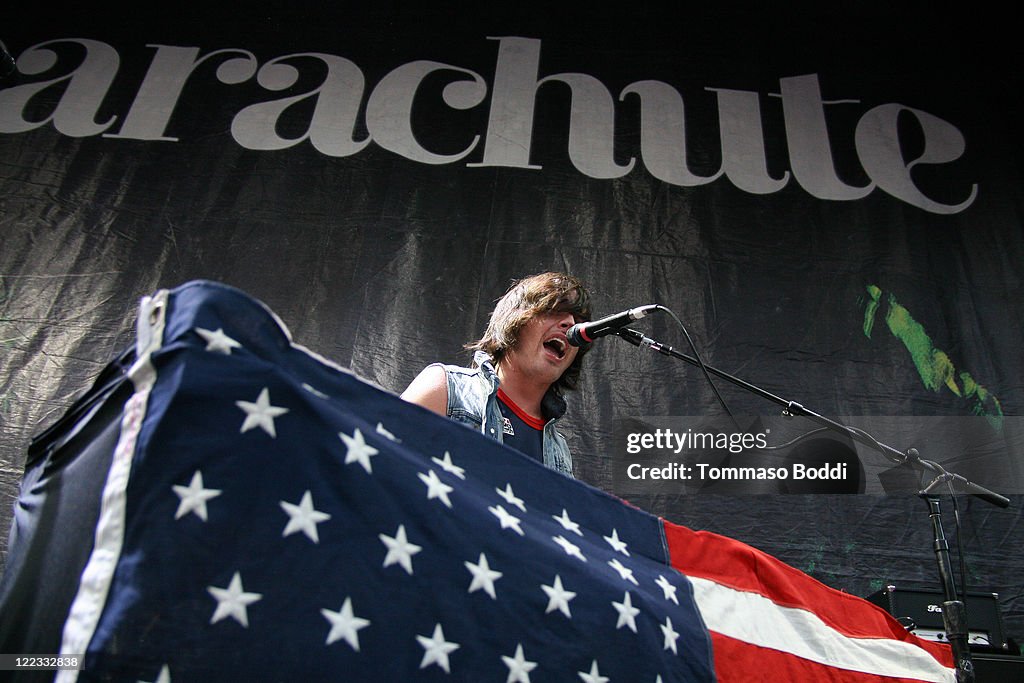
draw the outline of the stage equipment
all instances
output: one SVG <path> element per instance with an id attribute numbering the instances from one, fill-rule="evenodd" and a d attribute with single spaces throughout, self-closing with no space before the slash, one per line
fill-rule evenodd
<path id="1" fill-rule="evenodd" d="M 942 606 L 943 594 L 939 589 L 898 586 L 891 584 L 865 598 L 885 609 L 919 637 L 940 642 L 947 642 Z M 998 650 L 1007 650 L 1007 643 L 998 602 L 998 592 L 968 592 L 964 601 L 969 625 L 968 641 L 972 651 L 983 649 Z"/>

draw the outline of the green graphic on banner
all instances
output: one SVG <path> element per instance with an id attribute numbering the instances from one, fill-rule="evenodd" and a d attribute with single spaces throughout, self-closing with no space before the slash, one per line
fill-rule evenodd
<path id="1" fill-rule="evenodd" d="M 903 343 L 909 352 L 924 385 L 930 391 L 939 392 L 944 386 L 966 402 L 969 410 L 974 414 L 986 417 L 996 431 L 1002 430 L 1003 414 L 999 400 L 983 386 L 977 383 L 968 372 L 958 372 L 949 356 L 943 351 L 936 348 L 923 326 L 914 319 L 906 308 L 899 304 L 895 296 L 890 293 L 884 298 L 887 305 L 885 321 L 892 334 Z M 866 289 L 869 297 L 865 310 L 863 330 L 866 337 L 871 338 L 878 310 L 882 303 L 883 290 L 874 285 L 868 285 Z"/>

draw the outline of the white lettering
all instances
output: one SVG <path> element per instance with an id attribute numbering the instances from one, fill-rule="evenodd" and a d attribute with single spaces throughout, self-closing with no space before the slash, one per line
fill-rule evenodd
<path id="1" fill-rule="evenodd" d="M 235 57 L 222 63 L 217 71 L 218 79 L 227 84 L 236 84 L 248 80 L 256 73 L 257 61 L 253 54 L 244 50 L 228 49 L 215 51 L 197 59 L 199 48 L 158 45 L 149 45 L 158 49 L 119 132 L 106 137 L 158 141 L 177 141 L 176 137 L 166 137 L 166 131 L 168 124 L 186 83 L 197 66 L 218 55 L 235 55 Z"/>
<path id="2" fill-rule="evenodd" d="M 383 148 L 415 161 L 431 164 L 443 164 L 460 160 L 470 153 L 479 140 L 479 135 L 461 152 L 449 155 L 435 154 L 425 149 L 416 141 L 412 128 L 412 108 L 417 89 L 424 78 L 436 71 L 450 70 L 469 75 L 472 80 L 451 82 L 445 89 L 442 96 L 446 104 L 457 109 L 468 109 L 478 104 L 484 99 L 487 89 L 482 77 L 471 71 L 431 61 L 418 61 L 398 67 L 382 79 L 370 97 L 367 107 L 367 125 L 372 138 Z"/>
<path id="3" fill-rule="evenodd" d="M 895 104 L 888 104 L 873 108 L 864 114 L 856 127 L 855 144 L 862 164 L 869 175 L 883 191 L 912 205 L 937 214 L 953 214 L 965 210 L 977 196 L 977 185 L 972 185 L 969 196 L 959 204 L 944 204 L 927 197 L 917 188 L 909 172 L 918 164 L 948 163 L 957 159 L 965 152 L 966 143 L 960 131 L 949 123 L 929 113 Z M 897 119 L 903 111 L 918 121 L 925 140 L 925 146 L 919 157 L 907 163 L 903 159 L 897 127 Z"/>
<path id="4" fill-rule="evenodd" d="M 52 122 L 57 131 L 70 137 L 84 137 L 100 134 L 115 122 L 117 116 L 111 116 L 104 124 L 95 121 L 99 108 L 119 69 L 120 58 L 116 50 L 102 42 L 84 39 L 52 40 L 26 49 L 17 62 L 18 70 L 27 75 L 42 74 L 57 65 L 58 55 L 46 47 L 64 44 L 77 44 L 85 49 L 84 59 L 71 73 L 47 80 L 0 89 L 0 133 L 19 133 L 28 131 Z M 24 112 L 30 100 L 43 91 L 60 83 L 67 84 L 57 104 L 48 116 L 32 121 L 24 119 Z"/>
<path id="5" fill-rule="evenodd" d="M 836 174 L 822 99 L 817 74 L 780 79 L 785 126 L 792 170 L 797 182 L 814 197 L 830 200 L 850 200 L 859 199 L 872 192 L 873 184 L 859 188 L 848 185 L 841 181 Z"/>
<path id="6" fill-rule="evenodd" d="M 399 65 L 382 78 L 366 99 L 366 127 L 370 135 L 357 140 L 358 116 L 367 88 L 362 70 L 347 58 L 322 53 L 299 53 L 275 58 L 260 66 L 252 52 L 226 48 L 201 56 L 198 48 L 150 44 L 156 52 L 117 133 L 107 133 L 118 117 L 96 120 L 121 66 L 117 50 L 102 42 L 83 39 L 54 40 L 26 48 L 16 63 L 23 76 L 50 74 L 38 81 L 0 89 L 0 133 L 23 133 L 51 123 L 59 133 L 73 138 L 100 135 L 117 139 L 176 142 L 167 130 L 189 79 L 200 64 L 217 56 L 229 55 L 215 70 L 219 82 L 238 85 L 255 77 L 261 88 L 276 92 L 295 87 L 299 80 L 298 66 L 317 60 L 327 69 L 321 84 L 305 92 L 244 106 L 232 117 L 231 135 L 245 149 L 265 151 L 286 149 L 308 140 L 317 151 L 330 157 L 354 156 L 374 140 L 382 148 L 417 163 L 444 164 L 465 160 L 483 138 L 481 161 L 468 166 L 541 169 L 530 163 L 536 100 L 541 87 L 557 82 L 570 88 L 568 158 L 580 173 L 596 179 L 615 179 L 632 172 L 636 160 L 615 161 L 615 100 L 599 79 L 584 73 L 539 74 L 541 40 L 517 37 L 499 37 L 486 130 L 465 132 L 465 144 L 453 154 L 427 149 L 415 136 L 414 103 L 423 80 L 440 71 L 458 74 L 442 91 L 443 104 L 455 110 L 468 110 L 485 102 L 489 84 L 478 73 L 458 66 L 422 60 Z M 694 174 L 687 162 L 688 139 L 683 95 L 669 84 L 647 79 L 631 83 L 620 92 L 619 102 L 634 94 L 640 101 L 640 157 L 653 178 L 672 185 L 690 187 L 709 184 L 724 176 L 740 190 L 765 196 L 786 187 L 791 174 L 812 197 L 835 202 L 864 198 L 877 187 L 894 198 L 933 214 L 954 214 L 965 210 L 976 198 L 979 186 L 964 187 L 952 200 L 930 196 L 914 181 L 913 170 L 920 165 L 940 166 L 961 159 L 966 149 L 965 137 L 955 125 L 927 112 L 896 103 L 877 105 L 860 116 L 854 131 L 854 149 L 869 182 L 862 186 L 848 185 L 837 174 L 825 108 L 829 106 L 856 106 L 857 100 L 828 103 L 823 99 L 817 73 L 780 79 L 782 112 L 790 169 L 773 178 L 769 172 L 759 93 L 721 88 L 704 88 L 716 94 L 722 163 L 711 175 Z M 305 131 L 285 136 L 281 123 L 288 110 L 307 100 L 316 101 Z M 898 121 L 903 119 L 916 123 L 924 145 L 915 158 L 905 159 Z M 85 54 L 71 69 L 57 63 L 76 47 Z M 41 93 L 50 89 L 59 94 L 57 102 L 40 112 Z M 445 122 L 431 120 L 421 125 L 443 126 Z"/>
<path id="7" fill-rule="evenodd" d="M 781 190 L 787 183 L 790 177 L 789 171 L 785 171 L 780 179 L 771 178 L 767 169 L 767 160 L 758 94 L 754 92 L 707 88 L 717 93 L 722 154 L 722 169 L 731 182 L 740 189 L 753 194 L 768 194 Z"/>
<path id="8" fill-rule="evenodd" d="M 301 53 L 272 60 L 258 70 L 257 82 L 267 90 L 278 91 L 291 87 L 298 81 L 299 73 L 295 67 L 283 61 L 299 58 L 310 58 L 318 60 L 328 68 L 322 84 L 309 92 L 247 106 L 234 117 L 231 127 L 232 135 L 241 146 L 255 150 L 277 150 L 293 146 L 308 139 L 319 152 L 332 157 L 350 156 L 360 151 L 369 144 L 369 138 L 357 140 L 353 137 L 364 86 L 364 76 L 358 67 L 349 60 L 329 54 L 313 53 Z M 300 102 L 315 97 L 315 106 L 307 129 L 304 134 L 289 139 L 278 135 L 277 125 L 286 110 Z"/>
<path id="9" fill-rule="evenodd" d="M 620 101 L 628 94 L 637 94 L 641 101 L 641 152 L 644 165 L 655 178 L 674 185 L 685 186 L 696 186 L 711 182 L 721 175 L 721 169 L 712 176 L 701 176 L 693 174 L 687 166 L 687 150 L 683 99 L 678 91 L 664 83 L 656 81 L 642 81 L 627 86 L 620 95 Z"/>

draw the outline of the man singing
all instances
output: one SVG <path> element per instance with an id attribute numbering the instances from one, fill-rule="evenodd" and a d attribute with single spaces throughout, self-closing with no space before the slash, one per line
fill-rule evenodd
<path id="1" fill-rule="evenodd" d="M 561 392 L 576 389 L 585 348 L 570 346 L 565 334 L 573 324 L 590 320 L 589 295 L 579 280 L 566 274 L 548 272 L 517 281 L 497 303 L 483 337 L 465 347 L 475 352 L 471 368 L 436 363 L 426 367 L 402 394 L 402 398 L 469 426 L 538 460 L 548 467 L 572 476 L 572 459 L 564 438 L 556 431 L 555 422 L 566 412 L 566 403 Z"/>

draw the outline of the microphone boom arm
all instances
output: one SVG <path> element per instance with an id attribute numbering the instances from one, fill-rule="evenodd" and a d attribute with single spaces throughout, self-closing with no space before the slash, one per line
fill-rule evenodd
<path id="1" fill-rule="evenodd" d="M 711 366 L 703 364 L 693 357 L 678 351 L 671 346 L 656 341 L 631 328 L 623 328 L 615 332 L 617 336 L 638 347 L 642 347 L 681 360 L 698 367 L 703 367 L 706 371 L 754 394 L 783 407 L 783 413 L 792 416 L 803 416 L 818 424 L 845 435 L 879 452 L 889 459 L 900 464 L 906 463 L 956 485 L 963 491 L 1002 508 L 1009 507 L 1009 499 L 970 481 L 959 475 L 948 472 L 936 464 L 921 458 L 915 448 L 903 452 L 880 442 L 861 430 L 849 427 L 805 407 L 801 404 L 778 396 L 759 387 Z"/>

